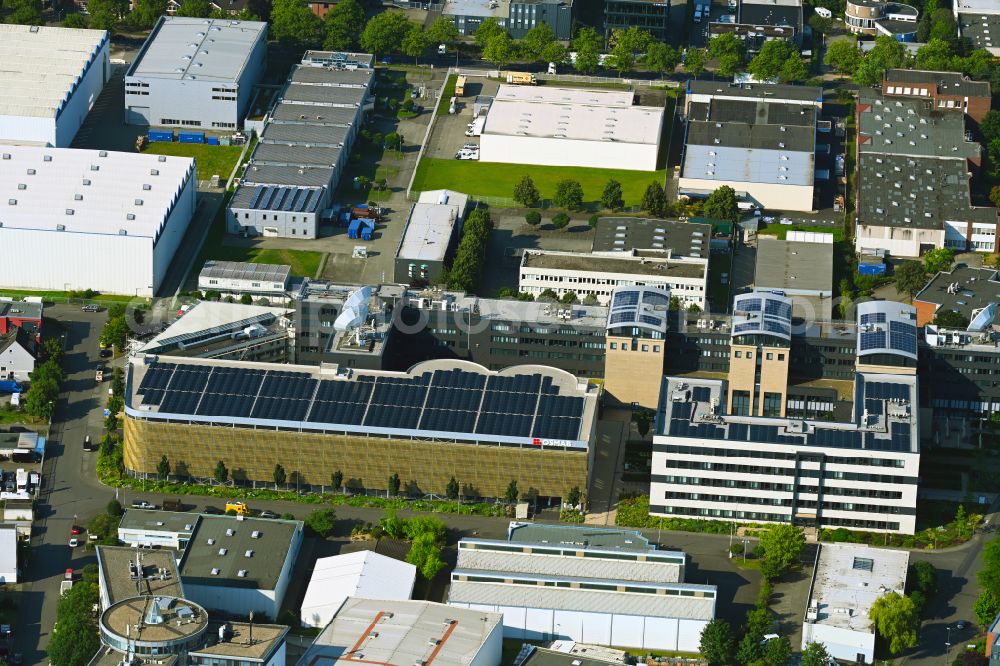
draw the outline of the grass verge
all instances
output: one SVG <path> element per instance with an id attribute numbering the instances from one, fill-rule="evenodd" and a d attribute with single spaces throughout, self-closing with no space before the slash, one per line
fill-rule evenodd
<path id="1" fill-rule="evenodd" d="M 55 291 L 43 291 L 21 290 L 2 288 L 0 291 L 0 298 L 40 297 L 47 302 L 56 302 L 72 300 L 100 301 L 115 302 L 128 302 L 133 300 L 135 296 L 99 293 L 89 297 L 81 296 L 77 292 Z"/>
<path id="2" fill-rule="evenodd" d="M 565 178 L 579 181 L 583 189 L 585 205 L 598 203 L 607 181 L 613 178 L 621 183 L 626 206 L 639 205 L 645 190 L 651 181 L 664 182 L 665 171 L 650 172 L 616 169 L 598 169 L 574 167 L 557 167 L 428 158 L 424 157 L 419 164 L 412 189 L 417 192 L 439 189 L 451 189 L 472 195 L 495 197 L 512 197 L 515 184 L 525 175 L 531 176 L 543 199 L 549 200 L 554 196 L 557 183 Z"/>
<path id="3" fill-rule="evenodd" d="M 226 181 L 236 165 L 242 151 L 242 146 L 216 146 L 205 144 L 198 144 L 154 142 L 148 145 L 143 152 L 154 154 L 195 158 L 199 179 L 208 180 L 214 175 L 219 175 L 222 182 Z"/>
<path id="4" fill-rule="evenodd" d="M 436 111 L 436 115 L 441 116 L 447 116 L 449 110 L 451 97 L 455 96 L 455 90 L 457 79 L 457 75 L 450 75 L 447 80 L 438 103 Z"/>

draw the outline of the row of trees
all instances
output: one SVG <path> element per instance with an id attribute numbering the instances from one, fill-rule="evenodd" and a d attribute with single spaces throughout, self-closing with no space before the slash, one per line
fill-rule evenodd
<path id="1" fill-rule="evenodd" d="M 60 390 L 60 386 L 65 376 L 61 363 L 63 352 L 62 338 L 48 338 L 43 344 L 44 361 L 36 365 L 35 369 L 30 374 L 30 386 L 24 396 L 24 409 L 29 415 L 42 419 L 49 420 Z"/>
<path id="2" fill-rule="evenodd" d="M 390 510 L 379 520 L 379 532 L 392 539 L 405 539 L 410 541 L 410 549 L 405 559 L 416 567 L 425 580 L 431 580 L 446 567 L 442 555 L 446 543 L 447 529 L 443 521 L 434 517 L 419 516 L 403 520 Z"/>
<path id="3" fill-rule="evenodd" d="M 99 602 L 98 569 L 97 564 L 89 564 L 83 569 L 81 577 L 66 594 L 61 596 L 58 601 L 56 622 L 48 648 L 48 658 L 55 664 L 62 664 L 74 666 L 88 664 L 100 647 L 96 617 L 91 609 Z"/>
<path id="4" fill-rule="evenodd" d="M 489 238 L 493 225 L 489 212 L 484 208 L 477 208 L 468 215 L 464 223 L 463 233 L 447 276 L 447 284 L 449 289 L 464 291 L 468 293 L 476 293 L 485 263 Z"/>
<path id="5" fill-rule="evenodd" d="M 743 39 L 733 33 L 726 33 L 713 37 L 709 42 L 707 55 L 718 61 L 718 73 L 728 78 L 740 72 L 747 71 L 759 80 L 779 79 L 783 84 L 803 80 L 809 77 L 809 64 L 802 57 L 795 45 L 785 40 L 771 40 L 766 42 L 755 57 L 748 60 L 746 45 Z M 684 68 L 691 74 L 698 75 L 704 69 L 705 53 L 697 53 L 693 62 L 689 50 Z"/>

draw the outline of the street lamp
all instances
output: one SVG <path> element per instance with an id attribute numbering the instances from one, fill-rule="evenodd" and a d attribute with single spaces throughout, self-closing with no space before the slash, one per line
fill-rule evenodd
<path id="1" fill-rule="evenodd" d="M 950 648 L 951 647 L 951 643 L 950 638 L 951 627 L 950 626 L 946 628 L 947 632 L 947 636 L 945 644 L 946 648 Z"/>

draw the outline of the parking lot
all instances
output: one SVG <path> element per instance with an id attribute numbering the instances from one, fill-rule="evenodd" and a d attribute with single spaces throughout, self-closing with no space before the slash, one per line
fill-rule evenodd
<path id="1" fill-rule="evenodd" d="M 478 137 L 469 137 L 464 134 L 474 119 L 474 104 L 476 97 L 481 95 L 490 96 L 495 95 L 500 82 L 482 77 L 468 77 L 463 96 L 456 96 L 456 114 L 437 117 L 424 154 L 429 158 L 454 159 L 456 153 L 466 144 L 478 144 Z"/>

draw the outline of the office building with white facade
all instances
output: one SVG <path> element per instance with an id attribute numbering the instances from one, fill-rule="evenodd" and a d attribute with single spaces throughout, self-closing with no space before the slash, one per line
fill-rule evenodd
<path id="1" fill-rule="evenodd" d="M 0 143 L 11 142 L 68 148 L 111 75 L 109 59 L 110 36 L 107 31 L 10 24 L 0 24 L 0 60 L 3 64 L 0 79 Z"/>
<path id="2" fill-rule="evenodd" d="M 634 105 L 635 94 L 631 91 L 619 91 L 509 85 L 501 84 L 489 109 L 480 141 L 480 161 L 553 166 L 568 166 L 653 171 L 657 168 L 664 115 L 664 108 Z"/>
<path id="3" fill-rule="evenodd" d="M 519 277 L 519 291 L 538 295 L 547 290 L 552 290 L 560 298 L 571 292 L 581 299 L 593 294 L 601 305 L 608 305 L 613 289 L 618 286 L 650 286 L 663 288 L 678 298 L 684 308 L 694 305 L 705 310 L 708 267 L 708 258 L 684 257 L 673 258 L 670 252 L 644 250 L 633 250 L 629 252 L 596 252 L 589 254 L 555 251 L 525 250 L 521 261 Z"/>
<path id="4" fill-rule="evenodd" d="M 125 119 L 127 124 L 206 129 L 235 129 L 241 125 L 266 64 L 267 24 L 262 22 L 161 16 L 125 76 Z"/>
<path id="5" fill-rule="evenodd" d="M 139 296 L 155 295 L 186 232 L 196 206 L 196 171 L 194 159 L 109 151 L 0 145 L 0 246 L 4 251 L 4 261 L 0 266 L 0 286 L 23 289 L 64 291 L 92 289 L 106 293 Z"/>
<path id="6" fill-rule="evenodd" d="M 820 421 L 787 417 L 792 305 L 789 299 L 772 294 L 753 292 L 739 296 L 735 302 L 727 380 L 671 377 L 664 379 L 654 438 L 651 485 L 651 515 L 756 522 L 779 522 L 819 528 L 843 528 L 914 534 L 919 467 L 919 400 L 916 373 L 916 319 L 913 307 L 883 300 L 858 305 L 857 370 L 853 384 L 853 410 L 848 421 Z"/>
<path id="7" fill-rule="evenodd" d="M 720 83 L 688 82 L 688 98 L 685 102 L 685 134 L 678 194 L 702 199 L 723 184 L 733 188 L 741 200 L 761 207 L 782 210 L 813 211 L 817 120 L 821 112 L 822 90 L 804 87 L 794 93 L 784 90 L 790 86 L 775 86 L 772 92 L 769 85 L 755 84 L 746 88 Z"/>
<path id="8" fill-rule="evenodd" d="M 267 122 L 227 210 L 227 233 L 235 234 L 312 239 L 317 237 L 320 223 L 338 185 L 365 113 L 374 106 L 370 98 L 374 75 L 370 55 L 332 52 L 307 52 L 302 63 L 294 67 Z"/>
<path id="9" fill-rule="evenodd" d="M 700 632 L 715 616 L 716 586 L 683 583 L 687 556 L 681 551 L 659 551 L 637 531 L 601 528 L 511 523 L 508 540 L 468 538 L 460 541 L 457 566 L 451 575 L 448 605 L 503 614 L 505 638 L 541 641 L 564 639 L 585 643 L 651 650 L 697 652 Z"/>
<path id="10" fill-rule="evenodd" d="M 882 596 L 890 593 L 905 594 L 909 554 L 906 550 L 894 550 L 851 544 L 821 544 L 808 599 L 803 628 L 801 649 L 813 642 L 822 644 L 833 659 L 858 664 L 874 664 L 875 635 L 870 614 L 871 606 Z"/>

